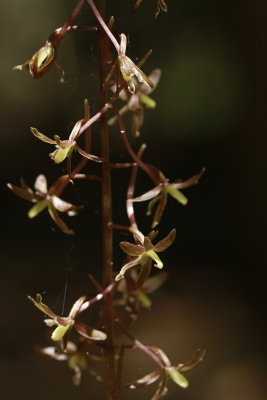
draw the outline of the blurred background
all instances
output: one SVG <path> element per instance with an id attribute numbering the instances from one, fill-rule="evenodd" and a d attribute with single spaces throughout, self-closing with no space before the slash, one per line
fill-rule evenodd
<path id="1" fill-rule="evenodd" d="M 184 191 L 190 202 L 184 207 L 169 199 L 160 228 L 159 238 L 163 238 L 173 227 L 177 227 L 177 238 L 169 251 L 161 255 L 170 278 L 161 290 L 151 296 L 153 303 L 151 311 L 144 312 L 134 327 L 134 333 L 144 342 L 162 347 L 174 363 L 186 361 L 199 347 L 207 350 L 205 361 L 187 375 L 191 386 L 185 391 L 171 384 L 166 399 L 196 400 L 264 400 L 266 395 L 266 219 L 265 203 L 266 147 L 264 102 L 265 42 L 266 7 L 263 0 L 229 0 L 217 2 L 209 0 L 166 0 L 169 10 L 153 20 L 153 0 L 143 0 L 136 17 L 131 16 L 134 0 L 107 2 L 107 16 L 115 15 L 114 33 L 128 33 L 128 55 L 136 62 L 151 48 L 154 52 L 142 69 L 148 74 L 155 68 L 163 69 L 161 81 L 152 96 L 157 102 L 156 111 L 147 110 L 140 138 L 131 141 L 135 150 L 145 141 L 148 145 L 144 160 L 159 167 L 170 180 L 187 179 L 206 166 L 206 171 L 199 184 Z M 101 387 L 86 373 L 79 389 L 74 387 L 71 380 L 72 373 L 67 366 L 35 355 L 34 344 L 49 345 L 42 317 L 25 296 L 41 293 L 45 302 L 58 313 L 66 314 L 77 296 L 95 293 L 87 276 L 88 272 L 101 276 L 101 232 L 98 182 L 78 183 L 64 192 L 62 198 L 86 206 L 78 215 L 66 221 L 76 232 L 75 237 L 66 237 L 53 223 L 46 211 L 33 220 L 26 218 L 30 204 L 18 198 L 6 188 L 7 181 L 18 185 L 21 175 L 31 187 L 37 175 L 44 172 L 50 185 L 64 170 L 64 166 L 55 166 L 47 155 L 53 149 L 32 136 L 28 128 L 32 125 L 50 137 L 57 134 L 66 139 L 75 122 L 81 118 L 84 97 L 89 99 L 92 113 L 98 112 L 97 81 L 97 52 L 94 32 L 74 32 L 66 35 L 59 48 L 58 61 L 65 69 L 66 84 L 60 84 L 58 72 L 55 66 L 41 80 L 33 81 L 28 72 L 12 71 L 12 67 L 29 59 L 43 44 L 53 30 L 63 24 L 75 5 L 75 1 L 53 1 L 13 0 L 4 4 L 1 11 L 2 48 L 1 75 L 1 194 L 2 198 L 1 283 L 1 324 L 0 391 L 2 399 L 74 399 L 104 399 Z M 113 193 L 114 223 L 127 224 L 124 205 L 129 174 L 126 170 L 113 172 L 114 189 Z M 142 377 L 154 367 L 134 351 L 127 362 L 126 380 Z M 114 127 L 111 132 L 113 161 L 128 161 L 118 130 Z M 141 230 L 148 233 L 151 219 L 145 216 L 146 203 L 136 204 Z M 92 25 L 96 22 L 86 3 L 76 22 L 82 25 Z M 117 242 L 131 238 L 116 232 L 114 240 L 115 254 L 115 269 L 119 270 L 122 257 Z M 140 195 L 153 186 L 141 171 L 135 194 Z M 152 388 L 136 392 L 125 392 L 123 399 L 151 398 Z M 99 154 L 98 130 L 96 126 L 93 131 L 95 153 Z M 88 163 L 87 170 L 97 172 L 97 168 Z"/>

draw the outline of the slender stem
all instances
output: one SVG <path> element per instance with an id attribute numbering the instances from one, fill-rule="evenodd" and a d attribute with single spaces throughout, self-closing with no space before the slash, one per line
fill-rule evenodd
<path id="1" fill-rule="evenodd" d="M 56 37 L 53 41 L 54 46 L 57 47 L 70 26 L 73 21 L 77 16 L 81 10 L 84 2 L 84 0 L 79 0 L 75 8 L 72 13 L 68 19 L 64 24 L 60 30 Z M 53 39 L 53 34 L 51 36 Z M 50 39 L 51 41 L 51 38 Z"/>
<path id="2" fill-rule="evenodd" d="M 147 173 L 155 184 L 158 184 L 158 179 L 150 168 L 146 164 L 142 162 L 140 158 L 136 155 L 131 147 L 127 137 L 126 132 L 125 126 L 120 114 L 117 108 L 112 104 L 112 108 L 118 120 L 118 121 L 120 128 L 122 139 L 124 143 L 125 147 L 129 154 L 137 164 L 140 167 Z"/>
<path id="3" fill-rule="evenodd" d="M 99 12 L 97 9 L 93 1 L 91 0 L 87 0 L 88 3 L 96 17 L 99 23 L 112 42 L 117 51 L 119 52 L 120 48 L 120 46 L 118 42 L 108 27 L 104 21 L 103 16 L 104 15 L 101 15 L 100 5 L 99 8 Z"/>
<path id="4" fill-rule="evenodd" d="M 111 182 L 111 178 L 109 160 L 109 135 L 107 113 L 103 113 L 100 120 L 101 132 L 101 145 L 103 161 L 102 170 L 102 220 L 103 242 L 103 283 L 104 287 L 108 286 L 113 280 L 112 231 L 109 227 L 109 224 L 112 223 Z M 113 319 L 107 306 L 105 306 L 106 328 L 107 335 L 106 352 L 106 394 L 107 400 L 115 400 L 117 397 L 116 393 L 115 366 L 114 330 Z M 105 0 L 99 0 L 99 13 L 95 8 L 94 4 L 88 1 L 94 12 L 102 18 L 98 20 L 100 25 L 98 33 L 99 66 L 100 90 L 100 101 L 102 109 L 104 108 L 107 100 L 107 95 L 105 87 L 106 67 L 106 35 L 101 26 L 105 15 Z M 111 301 L 110 295 L 109 298 L 106 304 Z"/>
<path id="5" fill-rule="evenodd" d="M 126 209 L 129 221 L 131 225 L 134 229 L 138 230 L 138 226 L 135 217 L 133 204 L 132 200 L 134 195 L 135 185 L 137 176 L 138 168 L 138 164 L 134 165 L 136 166 L 133 166 L 131 175 L 129 185 L 127 192 L 127 196 Z M 137 154 L 138 159 L 139 158 L 140 160 L 146 147 L 146 144 L 142 144 Z"/>

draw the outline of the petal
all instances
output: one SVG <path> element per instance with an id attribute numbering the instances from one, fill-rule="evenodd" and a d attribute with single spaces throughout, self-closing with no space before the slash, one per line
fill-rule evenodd
<path id="1" fill-rule="evenodd" d="M 156 103 L 153 99 L 146 95 L 141 93 L 139 96 L 140 97 L 140 101 L 148 108 L 151 108 L 152 109 L 156 107 Z"/>
<path id="2" fill-rule="evenodd" d="M 29 201 L 34 202 L 37 200 L 37 196 L 31 191 L 24 188 L 21 188 L 12 184 L 8 183 L 7 185 L 9 189 L 13 191 L 16 195 L 24 199 Z"/>
<path id="3" fill-rule="evenodd" d="M 39 353 L 47 357 L 54 359 L 58 361 L 64 361 L 68 359 L 68 355 L 63 353 L 59 353 L 57 347 L 49 346 L 48 347 L 42 348 L 37 348 L 38 353 Z"/>
<path id="4" fill-rule="evenodd" d="M 145 293 L 151 293 L 155 291 L 161 286 L 163 285 L 166 280 L 168 276 L 169 275 L 165 272 L 162 272 L 147 279 L 142 287 L 142 291 Z"/>
<path id="5" fill-rule="evenodd" d="M 128 102 L 128 106 L 129 110 L 134 111 L 139 110 L 141 107 L 139 99 L 139 94 L 137 93 L 133 95 L 132 95 L 129 100 Z"/>
<path id="6" fill-rule="evenodd" d="M 203 169 L 196 175 L 195 175 L 187 180 L 183 182 L 180 182 L 176 181 L 176 183 L 170 185 L 173 187 L 177 189 L 181 189 L 186 188 L 194 184 L 197 184 L 199 180 L 204 173 L 206 169 L 205 168 L 201 168 Z"/>
<path id="7" fill-rule="evenodd" d="M 137 298 L 143 308 L 147 308 L 147 309 L 151 308 L 152 302 L 149 298 L 144 292 L 140 291 L 137 296 Z"/>
<path id="8" fill-rule="evenodd" d="M 49 155 L 53 161 L 57 164 L 60 163 L 66 159 L 70 150 L 71 147 L 68 147 L 64 149 L 60 148 L 56 149 L 54 152 L 49 154 Z"/>
<path id="9" fill-rule="evenodd" d="M 161 381 L 157 390 L 153 396 L 151 400 L 158 400 L 162 397 L 165 396 L 168 390 L 167 386 L 166 388 L 167 380 L 166 378 Z"/>
<path id="10" fill-rule="evenodd" d="M 135 75 L 137 79 L 140 83 L 145 83 L 150 86 L 151 89 L 155 88 L 154 87 L 153 83 L 150 80 L 142 71 L 141 69 L 140 69 L 135 65 L 134 64 L 135 68 Z"/>
<path id="11" fill-rule="evenodd" d="M 188 199 L 184 196 L 182 192 L 177 189 L 171 186 L 165 186 L 168 193 L 169 194 L 179 202 L 180 204 L 185 205 L 188 203 Z"/>
<path id="12" fill-rule="evenodd" d="M 135 381 L 125 384 L 123 385 L 131 389 L 135 389 L 140 387 L 149 385 L 155 382 L 159 377 L 162 372 L 162 369 L 157 369 L 159 370 L 154 371 Z"/>
<path id="13" fill-rule="evenodd" d="M 154 247 L 151 242 L 149 238 L 147 237 L 145 237 L 144 240 L 144 248 L 146 252 L 153 249 Z"/>
<path id="14" fill-rule="evenodd" d="M 69 314 L 69 318 L 74 319 L 79 313 L 80 309 L 82 305 L 86 300 L 87 299 L 86 296 L 81 296 L 73 305 Z"/>
<path id="15" fill-rule="evenodd" d="M 99 341 L 106 340 L 107 336 L 105 333 L 96 329 L 94 329 L 86 324 L 85 324 L 81 322 L 75 322 L 74 325 L 75 328 L 78 333 L 87 339 Z"/>
<path id="16" fill-rule="evenodd" d="M 161 199 L 161 195 L 159 195 L 149 201 L 146 213 L 147 216 L 150 216 L 152 212 L 154 206 L 157 202 L 158 201 Z M 154 224 L 154 223 L 152 223 L 152 227 Z M 157 223 L 155 223 L 155 225 L 156 227 Z"/>
<path id="17" fill-rule="evenodd" d="M 81 155 L 86 158 L 96 162 L 101 162 L 99 163 L 103 162 L 103 159 L 100 157 L 90 154 L 83 150 L 77 145 L 79 144 L 76 144 L 76 148 L 80 155 Z"/>
<path id="18" fill-rule="evenodd" d="M 51 217 L 54 221 L 59 227 L 62 231 L 63 232 L 67 234 L 74 235 L 74 231 L 68 228 L 68 227 L 64 222 L 59 216 L 54 206 L 50 203 L 48 207 L 48 210 Z"/>
<path id="19" fill-rule="evenodd" d="M 138 256 L 138 257 L 124 265 L 121 269 L 119 274 L 115 277 L 115 281 L 117 281 L 121 280 L 124 276 L 125 273 L 128 269 L 140 264 L 141 260 L 141 256 Z"/>
<path id="20" fill-rule="evenodd" d="M 150 350 L 152 350 L 160 359 L 164 365 L 165 366 L 170 366 L 171 364 L 169 359 L 166 354 L 162 349 L 155 346 L 148 346 Z"/>
<path id="21" fill-rule="evenodd" d="M 183 372 L 191 370 L 193 368 L 204 359 L 206 352 L 205 350 L 198 349 L 197 351 L 190 360 L 182 364 L 180 364 L 175 368 L 178 370 Z"/>
<path id="22" fill-rule="evenodd" d="M 69 137 L 69 140 L 74 141 L 72 140 L 76 140 L 76 138 L 82 125 L 84 121 L 82 118 L 81 120 L 77 121 L 73 128 L 71 133 Z"/>
<path id="23" fill-rule="evenodd" d="M 133 243 L 125 242 L 120 242 L 120 244 L 119 244 L 121 248 L 127 255 L 132 256 L 138 256 L 145 252 L 143 246 L 134 244 Z"/>
<path id="24" fill-rule="evenodd" d="M 57 316 L 48 306 L 43 303 L 42 302 L 42 298 L 40 294 L 37 294 L 36 296 L 36 300 L 35 300 L 30 296 L 28 296 L 28 298 L 37 308 L 50 317 L 50 318 L 55 319 Z"/>
<path id="25" fill-rule="evenodd" d="M 145 85 L 142 86 L 140 91 L 145 94 L 150 94 L 156 87 L 160 79 L 161 75 L 161 70 L 159 69 L 154 69 L 150 75 L 148 76 L 151 82 L 153 83 L 154 87 L 153 89 L 152 89 Z"/>
<path id="26" fill-rule="evenodd" d="M 170 368 L 165 368 L 166 371 L 173 381 L 179 386 L 183 388 L 187 388 L 189 385 L 189 383 L 187 379 L 173 367 L 168 367 Z"/>
<path id="27" fill-rule="evenodd" d="M 59 136 L 58 135 L 54 135 L 55 140 L 58 147 L 59 148 L 60 148 L 64 150 L 68 148 L 70 148 L 74 146 L 75 144 L 75 142 L 70 140 L 61 140 Z"/>
<path id="28" fill-rule="evenodd" d="M 51 144 L 56 144 L 56 141 L 51 139 L 37 130 L 36 128 L 31 127 L 30 129 L 34 136 L 41 140 L 41 141 Z"/>
<path id="29" fill-rule="evenodd" d="M 83 206 L 76 206 L 63 200 L 58 197 L 53 195 L 53 196 L 50 197 L 51 202 L 56 209 L 61 212 L 67 212 L 73 210 L 77 210 L 83 208 Z"/>
<path id="30" fill-rule="evenodd" d="M 172 229 L 170 233 L 164 239 L 160 241 L 154 246 L 154 250 L 158 252 L 161 252 L 167 249 L 173 242 L 175 238 L 176 234 L 176 230 L 174 229 Z"/>
<path id="31" fill-rule="evenodd" d="M 144 113 L 143 109 L 138 109 L 133 113 L 132 124 L 132 136 L 135 137 L 135 138 L 140 136 L 140 129 L 143 124 L 144 118 Z"/>
<path id="32" fill-rule="evenodd" d="M 46 199 L 43 200 L 38 202 L 28 211 L 28 217 L 31 219 L 35 217 L 41 212 L 49 205 L 49 201 Z"/>
<path id="33" fill-rule="evenodd" d="M 160 269 L 164 268 L 163 267 L 163 264 L 159 257 L 158 256 L 155 251 L 151 250 L 148 251 L 144 254 L 149 257 L 155 261 L 155 262 L 154 266 Z"/>
<path id="34" fill-rule="evenodd" d="M 163 188 L 159 197 L 159 203 L 156 209 L 151 227 L 152 229 L 156 227 L 159 223 L 162 217 L 164 209 L 165 209 L 167 202 L 167 193 L 164 187 Z M 152 203 L 151 205 L 153 205 Z"/>
<path id="35" fill-rule="evenodd" d="M 123 55 L 125 55 L 126 51 L 127 43 L 127 39 L 125 34 L 123 32 L 120 36 L 120 53 Z"/>
<path id="36" fill-rule="evenodd" d="M 51 336 L 51 339 L 54 341 L 58 341 L 63 338 L 63 337 L 70 328 L 72 324 L 66 326 L 60 325 L 58 325 L 58 326 L 53 332 Z"/>
<path id="37" fill-rule="evenodd" d="M 140 202 L 149 200 L 155 197 L 159 194 L 161 190 L 161 186 L 159 185 L 155 187 L 154 188 L 147 192 L 142 195 L 132 199 L 131 201 L 134 202 Z"/>
<path id="38" fill-rule="evenodd" d="M 36 191 L 43 193 L 41 194 L 46 194 L 47 192 L 47 180 L 44 174 L 39 174 L 36 179 L 34 185 L 35 192 Z"/>

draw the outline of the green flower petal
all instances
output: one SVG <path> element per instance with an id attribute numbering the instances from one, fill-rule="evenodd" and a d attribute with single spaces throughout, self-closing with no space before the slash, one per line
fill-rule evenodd
<path id="1" fill-rule="evenodd" d="M 59 341 L 65 334 L 70 327 L 70 325 L 65 326 L 59 325 L 58 326 L 54 331 L 51 337 L 51 339 L 55 341 Z"/>
<path id="2" fill-rule="evenodd" d="M 154 266 L 160 269 L 164 268 L 163 267 L 163 263 L 162 262 L 154 250 L 150 250 L 143 254 L 153 259 L 155 262 Z"/>
<path id="3" fill-rule="evenodd" d="M 28 212 L 28 217 L 32 219 L 33 218 L 35 217 L 48 206 L 49 202 L 49 201 L 45 199 L 36 203 Z"/>
<path id="4" fill-rule="evenodd" d="M 146 95 L 142 93 L 139 96 L 140 101 L 144 104 L 145 104 L 147 108 L 154 108 L 156 107 L 156 103 L 153 99 Z"/>
<path id="5" fill-rule="evenodd" d="M 66 159 L 70 150 L 71 147 L 68 147 L 64 149 L 60 148 L 55 151 L 51 154 L 51 157 L 56 164 L 60 163 Z"/>
<path id="6" fill-rule="evenodd" d="M 188 203 L 188 199 L 184 196 L 182 192 L 181 192 L 177 189 L 176 189 L 171 186 L 166 186 L 167 192 L 180 203 L 183 205 L 186 205 Z"/>
<path id="7" fill-rule="evenodd" d="M 187 379 L 179 372 L 174 368 L 166 368 L 166 370 L 168 374 L 174 382 L 178 385 L 183 388 L 187 388 L 189 385 L 189 383 Z"/>

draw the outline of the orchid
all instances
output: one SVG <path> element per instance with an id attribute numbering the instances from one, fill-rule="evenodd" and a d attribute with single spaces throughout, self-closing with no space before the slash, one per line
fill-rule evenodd
<path id="1" fill-rule="evenodd" d="M 126 81 L 128 89 L 131 94 L 135 94 L 135 84 L 133 78 L 135 76 L 139 83 L 143 83 L 153 89 L 154 85 L 152 81 L 142 72 L 138 66 L 136 66 L 130 58 L 126 56 L 126 52 L 127 40 L 125 34 L 122 33 L 120 36 L 121 40 L 117 60 L 119 65 L 120 71 L 124 80 Z"/>
<path id="2" fill-rule="evenodd" d="M 68 165 L 68 173 L 71 177 L 71 156 L 74 149 L 76 149 L 79 153 L 79 154 L 88 159 L 98 162 L 102 162 L 101 158 L 97 156 L 89 154 L 80 148 L 77 143 L 76 140 L 79 134 L 79 131 L 82 125 L 86 120 L 82 119 L 77 121 L 74 127 L 71 132 L 68 140 L 61 140 L 58 135 L 54 135 L 54 140 L 51 139 L 37 130 L 36 128 L 31 127 L 31 131 L 35 137 L 46 143 L 56 145 L 56 150 L 49 155 L 53 161 L 57 164 L 63 162 L 67 158 L 68 162 L 67 167 Z"/>
<path id="3" fill-rule="evenodd" d="M 73 305 L 67 317 L 62 317 L 57 315 L 46 305 L 42 302 L 42 298 L 40 294 L 37 294 L 35 301 L 30 295 L 28 298 L 36 307 L 49 317 L 49 319 L 45 319 L 44 321 L 48 327 L 56 326 L 50 338 L 54 341 L 58 341 L 62 339 L 62 344 L 64 349 L 66 347 L 68 334 L 73 326 L 79 334 L 87 339 L 92 340 L 106 340 L 106 334 L 98 330 L 92 328 L 84 323 L 75 321 L 76 317 L 83 311 L 87 308 L 85 303 L 86 297 L 84 296 L 80 297 Z M 85 304 L 84 308 L 82 306 Z"/>
<path id="4" fill-rule="evenodd" d="M 180 204 L 185 205 L 188 203 L 188 199 L 184 195 L 179 189 L 183 189 L 198 183 L 199 179 L 203 174 L 206 168 L 203 168 L 200 172 L 187 180 L 183 182 L 178 180 L 173 183 L 169 183 L 168 179 L 160 172 L 159 175 L 161 182 L 157 186 L 140 196 L 134 198 L 129 201 L 134 202 L 141 202 L 145 201 L 150 200 L 147 211 L 147 215 L 151 215 L 152 209 L 156 202 L 160 202 L 159 203 L 155 212 L 152 224 L 152 229 L 159 224 L 164 210 L 166 206 L 167 200 L 168 195 L 169 195 L 178 201 Z"/>
<path id="5" fill-rule="evenodd" d="M 163 271 L 147 279 L 141 279 L 144 278 L 133 269 L 131 269 L 130 273 L 126 275 L 125 279 L 120 280 L 118 287 L 118 292 L 122 293 L 122 298 L 115 301 L 115 305 L 125 306 L 126 310 L 131 313 L 132 316 L 136 316 L 140 306 L 147 309 L 151 307 L 152 303 L 148 295 L 148 294 L 152 293 L 162 286 L 166 280 L 168 275 L 167 273 Z"/>
<path id="6" fill-rule="evenodd" d="M 155 382 L 162 376 L 162 380 L 159 384 L 159 386 L 151 400 L 158 400 L 165 395 L 168 389 L 167 384 L 170 379 L 177 385 L 184 389 L 188 387 L 189 383 L 182 373 L 189 371 L 195 367 L 199 363 L 203 360 L 205 354 L 205 350 L 198 350 L 189 361 L 176 365 L 172 365 L 169 359 L 163 350 L 155 346 L 147 346 L 151 351 L 157 355 L 161 362 L 162 367 L 156 370 L 133 382 L 125 384 L 125 386 L 131 389 L 134 389 L 153 384 Z"/>
<path id="7" fill-rule="evenodd" d="M 75 211 L 82 208 L 84 206 L 76 206 L 61 199 L 55 194 L 53 185 L 48 190 L 47 185 L 47 181 L 44 175 L 41 174 L 37 176 L 34 185 L 34 191 L 28 186 L 21 177 L 21 187 L 19 187 L 9 183 L 8 186 L 16 195 L 35 204 L 28 212 L 28 217 L 31 219 L 35 217 L 46 208 L 47 208 L 50 215 L 53 220 L 64 233 L 72 235 L 75 233 L 70 229 L 60 217 L 57 211 L 68 213 L 69 215 L 73 215 Z"/>
<path id="8" fill-rule="evenodd" d="M 122 279 L 126 271 L 134 266 L 141 265 L 141 267 L 147 264 L 148 261 L 152 260 L 155 262 L 154 266 L 160 269 L 164 268 L 163 267 L 163 263 L 160 259 L 157 254 L 158 252 L 162 252 L 168 248 L 173 242 L 175 238 L 176 232 L 174 228 L 165 238 L 160 241 L 155 245 L 152 244 L 149 236 L 145 236 L 139 231 L 134 234 L 137 239 L 138 244 L 135 244 L 127 242 L 120 242 L 120 247 L 127 255 L 131 257 L 131 260 L 122 267 L 119 274 L 116 276 L 115 280 L 118 281 Z M 154 238 L 155 236 L 155 232 L 152 232 Z"/>
<path id="9" fill-rule="evenodd" d="M 70 369 L 74 371 L 74 374 L 72 378 L 74 384 L 77 386 L 81 383 L 81 380 L 83 371 L 87 370 L 95 377 L 97 381 L 102 382 L 102 378 L 89 366 L 89 358 L 95 361 L 103 361 L 103 357 L 98 355 L 89 353 L 87 350 L 88 341 L 84 338 L 80 337 L 78 341 L 77 345 L 69 340 L 64 351 L 62 348 L 54 346 L 49 346 L 42 348 L 37 347 L 37 352 L 46 357 L 58 361 L 66 361 Z"/>
<path id="10" fill-rule="evenodd" d="M 133 82 L 135 86 L 135 92 L 130 98 L 124 89 L 121 90 L 118 97 L 128 103 L 118 111 L 121 116 L 129 111 L 133 111 L 132 124 L 132 135 L 135 137 L 139 136 L 140 134 L 139 130 L 143 124 L 144 118 L 144 106 L 148 108 L 152 109 L 156 107 L 156 102 L 149 96 L 153 91 L 156 87 L 160 79 L 161 73 L 161 69 L 155 69 L 148 77 L 151 82 L 152 82 L 154 87 L 152 88 L 146 84 L 142 83 L 138 83 L 134 77 Z M 109 125 L 115 124 L 117 120 L 117 116 L 115 116 L 109 120 Z M 116 87 L 112 84 L 111 88 L 115 93 Z"/>

